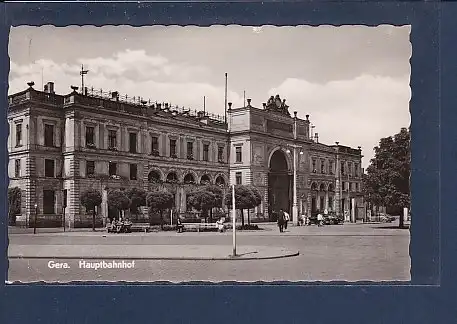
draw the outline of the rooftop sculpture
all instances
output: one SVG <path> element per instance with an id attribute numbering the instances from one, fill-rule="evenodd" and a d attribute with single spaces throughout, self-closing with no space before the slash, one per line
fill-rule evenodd
<path id="1" fill-rule="evenodd" d="M 285 104 L 286 99 L 281 100 L 280 96 L 276 95 L 275 97 L 273 96 L 270 97 L 266 104 L 264 104 L 264 108 L 266 111 L 270 111 L 282 114 L 287 116 L 291 116 L 288 110 L 289 106 Z"/>

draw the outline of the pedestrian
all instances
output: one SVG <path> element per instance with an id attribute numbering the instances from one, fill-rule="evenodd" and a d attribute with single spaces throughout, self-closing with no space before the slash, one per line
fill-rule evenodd
<path id="1" fill-rule="evenodd" d="M 319 212 L 317 216 L 318 225 L 319 227 L 323 225 L 323 217 L 322 213 Z"/>
<path id="2" fill-rule="evenodd" d="M 225 229 L 224 223 L 225 221 L 225 217 L 221 217 L 216 223 L 217 228 L 220 233 L 223 233 Z"/>
<path id="3" fill-rule="evenodd" d="M 279 230 L 282 234 L 283 230 L 284 224 L 284 212 L 281 208 L 278 214 L 277 222 L 279 229 Z"/>
<path id="4" fill-rule="evenodd" d="M 177 233 L 182 233 L 183 231 L 184 226 L 183 225 L 180 217 L 178 215 L 177 220 Z"/>
<path id="5" fill-rule="evenodd" d="M 290 219 L 290 215 L 286 212 L 284 210 L 284 229 L 287 230 L 288 222 Z"/>

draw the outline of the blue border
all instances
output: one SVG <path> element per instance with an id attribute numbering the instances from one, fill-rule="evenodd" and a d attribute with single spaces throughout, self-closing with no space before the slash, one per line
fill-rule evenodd
<path id="1" fill-rule="evenodd" d="M 412 285 L 435 285 L 434 287 L 408 286 L 399 287 L 379 286 L 332 287 L 326 286 L 297 287 L 253 286 L 146 286 L 72 287 L 31 285 L 27 286 L 1 286 L 2 298 L 0 313 L 4 323 L 25 323 L 39 320 L 44 323 L 141 321 L 176 322 L 287 322 L 294 319 L 301 322 L 324 323 L 346 322 L 351 323 L 431 323 L 437 315 L 449 317 L 443 323 L 455 322 L 456 290 L 450 266 L 455 264 L 456 209 L 452 203 L 454 199 L 442 200 L 457 191 L 454 166 L 457 155 L 454 143 L 456 114 L 452 106 L 457 104 L 456 91 L 451 87 L 457 82 L 455 36 L 457 25 L 454 21 L 457 11 L 453 4 L 435 2 L 323 2 L 255 3 L 77 3 L 11 3 L 0 6 L 3 23 L 0 28 L 1 52 L 2 63 L 0 69 L 4 86 L 0 88 L 0 96 L 3 100 L 0 120 L 4 138 L 9 134 L 6 119 L 8 69 L 8 33 L 10 25 L 35 25 L 52 24 L 57 26 L 90 24 L 99 26 L 127 24 L 137 26 L 154 24 L 171 25 L 186 25 L 239 24 L 243 25 L 352 24 L 376 25 L 381 24 L 412 25 L 411 39 L 413 47 L 411 83 L 412 143 L 412 162 L 413 224 L 411 230 Z M 3 214 L 6 215 L 6 173 L 7 149 L 5 140 L 0 155 L 5 163 L 0 174 L 4 192 L 0 197 Z M 7 230 L 5 217 L 1 219 L 4 238 L 1 242 L 5 252 L 5 259 L 0 258 L 0 266 L 6 272 L 6 259 Z M 449 140 L 440 142 L 440 135 Z M 443 244 L 440 256 L 440 237 Z M 440 173 L 445 175 L 440 181 Z"/>

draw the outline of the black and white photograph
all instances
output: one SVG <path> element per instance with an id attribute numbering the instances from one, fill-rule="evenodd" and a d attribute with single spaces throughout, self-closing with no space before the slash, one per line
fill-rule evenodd
<path id="1" fill-rule="evenodd" d="M 11 26 L 9 38 L 8 141 L 9 162 L 8 167 L 8 283 L 66 283 L 79 281 L 148 283 L 227 282 L 243 283 L 306 282 L 410 281 L 411 262 L 409 253 L 411 214 L 410 172 L 411 26 L 380 25 L 372 28 L 364 25 L 329 26 L 263 26 L 215 25 L 208 27 L 186 26 L 60 26 Z"/>

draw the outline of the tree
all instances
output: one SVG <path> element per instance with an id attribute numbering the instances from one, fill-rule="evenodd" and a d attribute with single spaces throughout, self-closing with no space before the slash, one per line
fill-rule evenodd
<path id="1" fill-rule="evenodd" d="M 133 189 L 130 189 L 125 192 L 126 196 L 130 199 L 130 210 L 132 214 L 138 215 L 138 207 L 142 206 L 146 206 L 146 195 L 147 195 L 145 190 L 136 188 L 131 188 Z"/>
<path id="2" fill-rule="evenodd" d="M 206 185 L 190 193 L 188 197 L 188 201 L 189 206 L 199 211 L 201 211 L 205 219 L 205 222 L 209 210 L 210 224 L 212 221 L 212 212 L 213 208 L 222 208 L 222 198 L 223 193 L 221 187 L 214 185 Z"/>
<path id="3" fill-rule="evenodd" d="M 114 209 L 119 213 L 129 208 L 131 203 L 130 199 L 127 196 L 124 191 L 120 190 L 113 190 L 108 193 L 107 202 L 109 207 Z"/>
<path id="4" fill-rule="evenodd" d="M 260 195 L 254 194 L 254 190 L 258 192 L 256 188 L 252 186 L 237 185 L 235 188 L 235 208 L 241 211 L 242 228 L 244 225 L 244 209 L 248 209 L 248 210 L 257 206 L 261 203 L 261 197 L 258 199 Z M 232 190 L 226 195 L 226 205 L 231 209 L 232 203 Z"/>
<path id="5" fill-rule="evenodd" d="M 252 197 L 251 204 L 252 202 L 252 207 L 248 208 L 248 225 L 250 225 L 250 209 L 254 208 L 260 205 L 262 201 L 262 197 L 260 193 L 257 188 L 251 185 L 247 185 L 246 187 L 252 192 Z"/>
<path id="6" fill-rule="evenodd" d="M 410 129 L 402 128 L 400 132 L 394 135 L 381 139 L 379 145 L 374 148 L 375 154 L 374 158 L 370 160 L 370 165 L 366 168 L 366 173 L 363 177 L 363 188 L 365 197 L 368 202 L 377 205 L 383 205 L 390 209 L 392 212 L 400 214 L 400 227 L 404 227 L 404 221 L 402 215 L 402 211 L 403 207 L 410 207 L 410 161 L 411 157 L 410 148 Z"/>
<path id="7" fill-rule="evenodd" d="M 8 188 L 8 204 L 9 202 L 8 209 L 9 219 L 10 225 L 15 225 L 16 223 L 16 215 L 21 213 L 21 192 L 20 188 L 16 187 L 11 187 L 13 188 Z"/>
<path id="8" fill-rule="evenodd" d="M 167 209 L 172 208 L 174 204 L 174 195 L 167 191 L 161 190 L 163 191 L 155 191 L 148 193 L 146 199 L 147 205 L 150 209 L 149 211 L 150 221 L 151 223 L 151 212 L 154 210 L 158 210 L 160 214 L 161 228 L 163 231 L 163 211 Z"/>
<path id="9" fill-rule="evenodd" d="M 96 214 L 95 207 L 100 205 L 102 202 L 102 196 L 100 192 L 98 191 L 93 189 L 89 189 L 82 193 L 82 194 L 80 198 L 81 205 L 83 205 L 88 211 L 92 211 L 92 226 L 94 232 L 95 230 L 95 222 Z"/>

